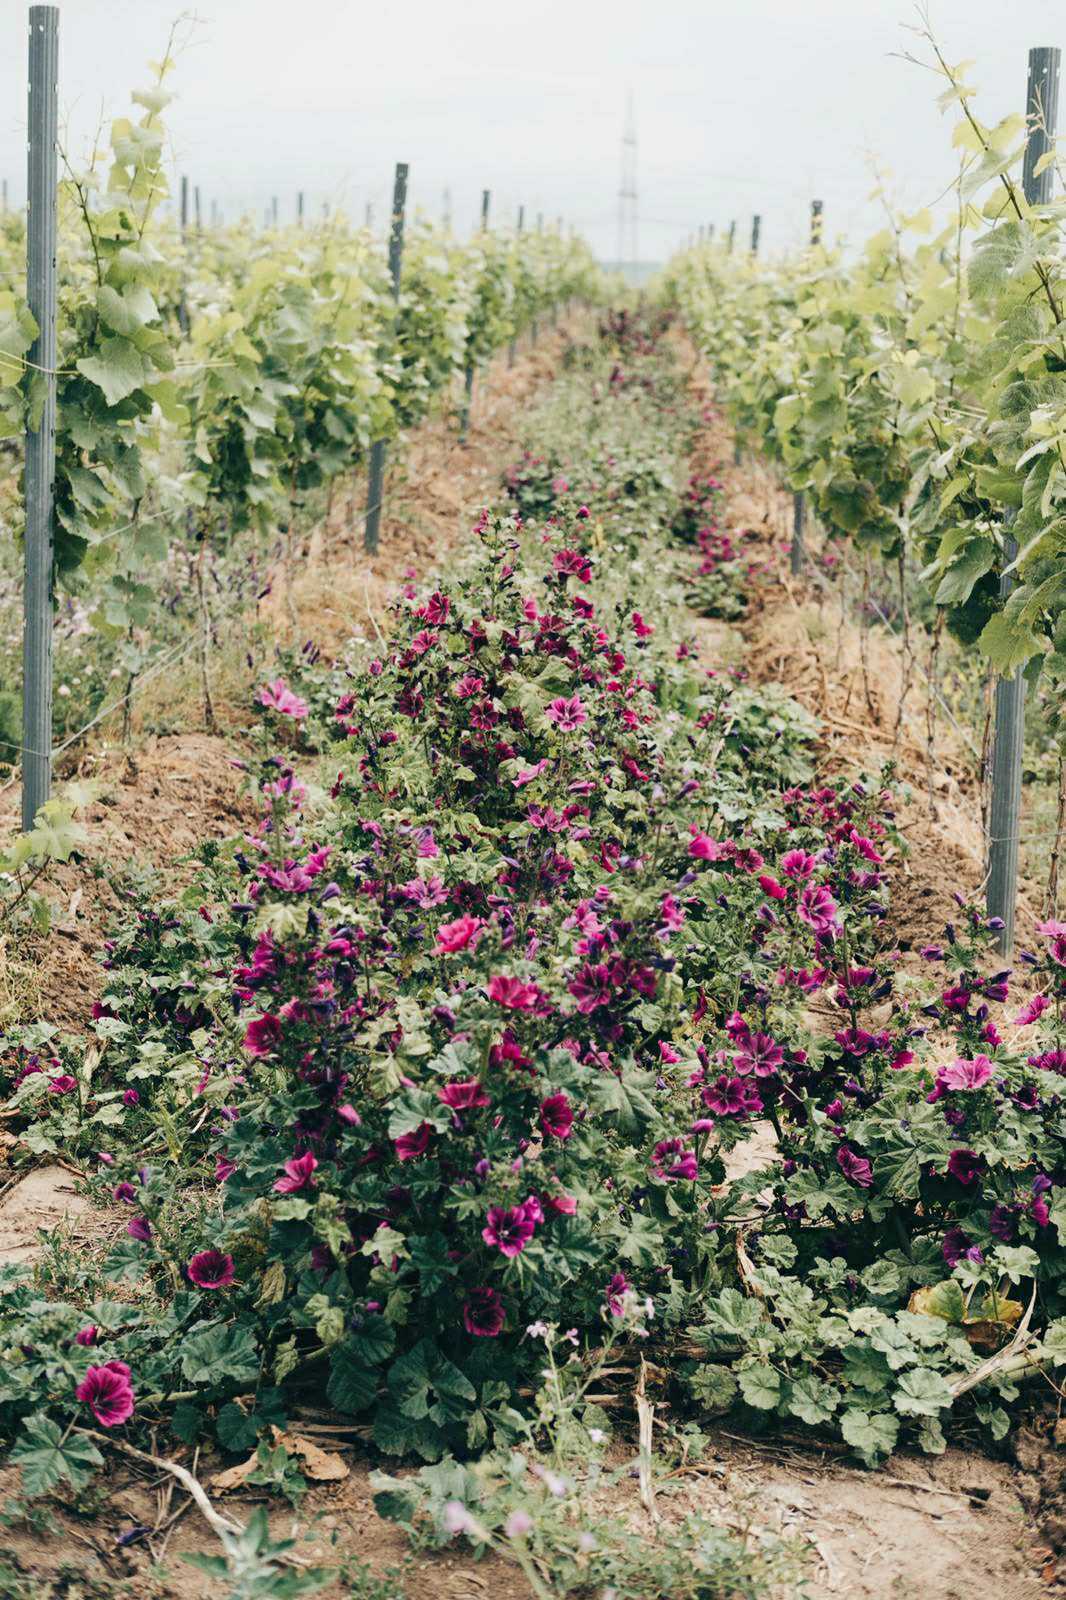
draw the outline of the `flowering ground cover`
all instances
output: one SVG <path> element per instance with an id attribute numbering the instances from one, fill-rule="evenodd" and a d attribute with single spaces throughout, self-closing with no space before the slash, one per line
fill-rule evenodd
<path id="1" fill-rule="evenodd" d="M 417 1477 L 380 1477 L 378 1507 L 424 1544 L 465 1539 L 516 1562 L 536 1594 L 762 1594 L 799 1579 L 787 1541 L 693 1523 L 651 1561 L 583 1510 L 590 1483 L 608 1478 L 635 1389 L 642 1496 L 654 1495 L 644 1382 L 659 1367 L 675 1446 L 728 1413 L 737 1427 L 804 1429 L 877 1466 L 900 1441 L 941 1452 L 949 1429 L 994 1443 L 1010 1429 L 1026 1376 L 1066 1360 L 1063 1290 L 1066 925 L 1048 921 L 1018 980 L 988 963 L 995 930 L 966 905 L 908 973 L 894 944 L 891 887 L 902 853 L 891 771 L 829 781 L 817 769 L 817 723 L 792 700 L 700 661 L 684 609 L 694 581 L 714 577 L 739 616 L 755 574 L 718 527 L 719 486 L 683 474 L 694 417 L 662 323 L 618 315 L 584 348 L 529 425 L 531 444 L 475 527 L 468 557 L 445 573 L 410 573 L 375 643 L 325 663 L 313 645 L 281 657 L 255 693 L 255 752 L 244 765 L 259 820 L 241 836 L 205 846 L 197 880 L 172 901 L 144 882 L 109 940 L 90 1050 L 39 1022 L 4 1041 L 10 1103 L 31 1149 L 75 1159 L 96 1199 L 122 1209 L 123 1229 L 100 1265 L 66 1260 L 0 1280 L 0 1421 L 28 1496 L 84 1492 L 111 1442 L 141 1439 L 258 1456 L 257 1482 L 298 1496 L 301 1470 L 275 1438 L 324 1399 L 385 1465 L 425 1463 Z M 258 1524 L 229 1539 L 221 1573 L 279 1558 Z M 770 1131 L 774 1158 L 733 1179 L 738 1148 Z"/>

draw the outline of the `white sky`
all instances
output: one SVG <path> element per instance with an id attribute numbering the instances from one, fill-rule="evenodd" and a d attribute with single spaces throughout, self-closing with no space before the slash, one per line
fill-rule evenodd
<path id="1" fill-rule="evenodd" d="M 660 260 L 700 223 L 737 221 L 744 239 L 754 210 L 762 211 L 765 248 L 781 248 L 803 235 L 810 196 L 824 198 L 828 234 L 863 235 L 879 224 L 869 193 L 868 151 L 891 173 L 902 202 L 916 206 L 934 201 L 954 172 L 949 123 L 936 109 L 934 79 L 891 54 L 914 44 L 903 25 L 915 18 L 911 0 L 366 0 L 199 0 L 196 25 L 170 84 L 179 97 L 168 113 L 177 166 L 230 216 L 246 206 L 259 215 L 277 193 L 283 219 L 294 215 L 296 190 L 305 189 L 309 216 L 319 216 L 324 201 L 344 201 L 359 221 L 369 199 L 382 218 L 396 159 L 410 161 L 412 199 L 437 217 L 448 186 L 458 227 L 472 226 L 483 185 L 492 188 L 495 217 L 513 217 L 517 203 L 576 225 L 604 258 L 615 256 L 621 137 L 626 91 L 632 87 L 636 106 L 641 257 Z M 64 0 L 60 7 L 60 104 L 72 149 L 83 151 L 100 116 L 126 113 L 129 90 L 147 83 L 146 61 L 162 54 L 176 0 Z M 1059 0 L 931 0 L 932 21 L 950 60 L 974 59 L 980 114 L 986 122 L 1023 107 L 1028 47 L 1066 44 L 1066 9 Z M 26 6 L 19 0 L 0 0 L 0 167 L 14 205 L 24 196 Z"/>

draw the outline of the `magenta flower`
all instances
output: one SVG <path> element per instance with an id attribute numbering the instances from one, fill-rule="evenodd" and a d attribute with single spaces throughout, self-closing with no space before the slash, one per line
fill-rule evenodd
<path id="1" fill-rule="evenodd" d="M 816 857 L 801 849 L 796 849 L 786 853 L 781 859 L 779 866 L 781 873 L 785 876 L 793 879 L 802 880 L 808 879 L 812 874 L 816 865 Z"/>
<path id="2" fill-rule="evenodd" d="M 625 1308 L 625 1297 L 631 1290 L 631 1285 L 625 1274 L 620 1271 L 613 1274 L 609 1280 L 605 1290 L 606 1305 L 612 1316 L 618 1318 L 624 1314 Z"/>
<path id="3" fill-rule="evenodd" d="M 993 1075 L 993 1067 L 988 1057 L 984 1055 L 979 1055 L 972 1060 L 958 1058 L 939 1072 L 938 1080 L 944 1087 L 954 1090 L 973 1090 L 981 1087 L 989 1081 Z"/>
<path id="4" fill-rule="evenodd" d="M 485 1286 L 470 1289 L 463 1306 L 463 1322 L 467 1332 L 476 1337 L 496 1338 L 504 1327 L 505 1311 L 501 1297 L 495 1289 Z"/>
<path id="5" fill-rule="evenodd" d="M 983 1158 L 972 1150 L 965 1148 L 955 1148 L 950 1154 L 947 1165 L 947 1169 L 950 1175 L 963 1185 L 968 1187 L 976 1181 L 983 1169 L 984 1163 Z"/>
<path id="6" fill-rule="evenodd" d="M 550 764 L 548 758 L 544 758 L 531 767 L 521 770 L 512 781 L 512 785 L 517 788 L 525 786 L 536 779 Z"/>
<path id="7" fill-rule="evenodd" d="M 452 1110 L 465 1110 L 488 1105 L 492 1102 L 478 1079 L 451 1081 L 438 1091 L 438 1098 Z"/>
<path id="8" fill-rule="evenodd" d="M 980 1247 L 970 1241 L 961 1228 L 953 1227 L 945 1233 L 942 1243 L 942 1255 L 948 1266 L 954 1268 L 960 1259 L 967 1259 L 977 1264 L 982 1263 L 984 1258 Z"/>
<path id="9" fill-rule="evenodd" d="M 191 1282 L 200 1288 L 211 1289 L 218 1289 L 226 1287 L 233 1283 L 235 1275 L 233 1258 L 228 1254 L 224 1254 L 216 1249 L 207 1249 L 194 1255 L 187 1264 L 186 1271 Z"/>
<path id="10" fill-rule="evenodd" d="M 705 834 L 696 831 L 688 848 L 688 855 L 697 859 L 715 861 L 720 860 L 729 855 L 729 847 Z"/>
<path id="11" fill-rule="evenodd" d="M 49 1080 L 49 1092 L 58 1095 L 63 1095 L 69 1093 L 77 1087 L 77 1080 L 69 1074 L 62 1074 Z"/>
<path id="12" fill-rule="evenodd" d="M 860 1156 L 847 1145 L 843 1144 L 838 1147 L 836 1154 L 837 1163 L 846 1178 L 858 1187 L 867 1188 L 872 1186 L 873 1180 L 872 1166 L 869 1160 Z"/>
<path id="13" fill-rule="evenodd" d="M 139 1092 L 132 1088 L 127 1088 L 123 1094 L 123 1103 L 127 1108 L 132 1107 L 139 1103 L 140 1097 Z"/>
<path id="14" fill-rule="evenodd" d="M 1015 1025 L 1022 1026 L 1028 1025 L 1039 1019 L 1052 1003 L 1048 994 L 1039 994 L 1032 997 L 1022 1008 L 1014 1018 Z"/>
<path id="15" fill-rule="evenodd" d="M 276 1180 L 273 1186 L 275 1192 L 286 1194 L 294 1193 L 308 1186 L 313 1186 L 313 1174 L 319 1164 L 313 1154 L 307 1152 L 301 1156 L 288 1159 L 284 1164 L 284 1176 Z"/>
<path id="16" fill-rule="evenodd" d="M 415 1159 L 426 1153 L 433 1129 L 429 1123 L 423 1122 L 418 1129 L 400 1136 L 393 1141 L 397 1160 L 404 1161 Z"/>
<path id="17" fill-rule="evenodd" d="M 490 1207 L 482 1236 L 486 1243 L 499 1249 L 504 1256 L 512 1258 L 520 1254 L 534 1234 L 535 1224 L 524 1204 L 514 1208 Z"/>
<path id="18" fill-rule="evenodd" d="M 309 705 L 289 689 L 281 678 L 261 688 L 256 698 L 259 704 L 299 721 L 309 715 Z"/>
<path id="19" fill-rule="evenodd" d="M 437 953 L 453 953 L 459 951 L 476 942 L 483 925 L 482 919 L 474 916 L 464 915 L 451 922 L 438 926 L 436 949 Z"/>
<path id="20" fill-rule="evenodd" d="M 561 1215 L 574 1215 L 577 1211 L 577 1198 L 565 1192 L 560 1192 L 554 1195 L 546 1196 L 544 1204 L 551 1210 Z"/>
<path id="21" fill-rule="evenodd" d="M 107 1428 L 116 1427 L 127 1421 L 134 1411 L 135 1397 L 131 1382 L 130 1368 L 124 1363 L 116 1360 L 103 1365 L 89 1367 L 84 1378 L 75 1390 L 76 1398 L 81 1402 L 88 1405 L 99 1424 Z"/>
<path id="22" fill-rule="evenodd" d="M 509 1009 L 530 1011 L 534 1009 L 540 997 L 537 986 L 510 975 L 494 975 L 489 981 L 487 988 L 488 998 L 500 1005 Z"/>
<path id="23" fill-rule="evenodd" d="M 823 935 L 834 931 L 837 925 L 836 921 L 838 908 L 829 890 L 824 886 L 809 885 L 802 892 L 797 910 L 797 916 L 817 933 Z"/>
<path id="24" fill-rule="evenodd" d="M 136 1217 L 129 1222 L 126 1231 L 129 1236 L 141 1242 L 148 1243 L 152 1237 L 152 1229 L 147 1219 L 142 1217 Z"/>
<path id="25" fill-rule="evenodd" d="M 550 703 L 544 713 L 547 720 L 555 724 L 559 731 L 573 731 L 587 721 L 587 712 L 579 695 L 575 694 L 571 698 L 559 697 Z"/>
<path id="26" fill-rule="evenodd" d="M 75 1336 L 75 1343 L 80 1346 L 85 1347 L 90 1347 L 96 1343 L 98 1336 L 98 1328 L 94 1325 L 87 1325 L 80 1330 Z"/>
<path id="27" fill-rule="evenodd" d="M 1049 919 L 1037 925 L 1037 932 L 1049 940 L 1049 952 L 1053 960 L 1060 965 L 1066 965 L 1066 923 L 1053 919 Z"/>
<path id="28" fill-rule="evenodd" d="M 571 1136 L 574 1114 L 568 1096 L 562 1091 L 545 1098 L 540 1105 L 540 1126 L 545 1135 L 565 1140 Z"/>
<path id="29" fill-rule="evenodd" d="M 657 1177 L 667 1181 L 694 1180 L 699 1172 L 694 1153 L 686 1148 L 682 1139 L 673 1138 L 657 1143 L 653 1151 L 650 1167 Z"/>
<path id="30" fill-rule="evenodd" d="M 277 1016 L 266 1014 L 248 1023 L 243 1042 L 246 1052 L 255 1057 L 264 1057 L 272 1053 L 282 1038 L 282 1025 Z"/>

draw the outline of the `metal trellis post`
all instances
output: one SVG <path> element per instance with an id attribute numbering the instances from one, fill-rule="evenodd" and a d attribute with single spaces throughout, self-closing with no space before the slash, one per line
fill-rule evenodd
<path id="1" fill-rule="evenodd" d="M 58 7 L 34 4 L 29 9 L 27 215 L 27 302 L 39 330 L 28 357 L 35 371 L 34 391 L 39 417 L 36 427 L 27 426 L 25 441 L 25 583 L 24 602 L 22 758 L 22 827 L 31 828 L 38 810 L 50 797 L 52 756 L 52 694 L 54 494 L 56 409 L 57 219 L 57 133 Z"/>
<path id="2" fill-rule="evenodd" d="M 464 445 L 467 439 L 474 381 L 474 364 L 471 359 L 467 364 L 464 375 L 464 396 L 460 421 L 459 442 Z M 488 228 L 491 192 L 487 189 L 482 191 L 481 214 L 481 232 L 487 232 Z"/>
<path id="3" fill-rule="evenodd" d="M 752 217 L 751 240 L 750 250 L 753 256 L 757 255 L 759 247 L 761 228 L 761 214 L 756 214 Z"/>
<path id="4" fill-rule="evenodd" d="M 807 517 L 807 509 L 805 495 L 801 492 L 795 492 L 793 496 L 793 528 L 790 552 L 790 569 L 793 576 L 798 576 L 802 571 L 804 560 L 804 535 Z M 810 243 L 812 247 L 817 246 L 821 238 L 823 211 L 823 201 L 814 198 L 811 202 L 810 223 Z"/>
<path id="5" fill-rule="evenodd" d="M 524 221 L 524 205 L 519 205 L 517 214 L 516 237 L 520 238 L 523 231 Z M 508 354 L 508 367 L 513 368 L 515 362 L 516 352 L 516 337 L 513 337 L 509 343 Z"/>
<path id="6" fill-rule="evenodd" d="M 1020 668 L 1009 678 L 998 678 L 996 684 L 986 903 L 989 916 L 1003 920 L 998 945 L 1004 957 L 1012 954 L 1017 890 L 1022 771 L 1024 747 L 1025 678 Z M 1037 175 L 1035 169 L 1041 157 L 1052 147 L 1056 131 L 1061 55 L 1059 48 L 1041 47 L 1030 49 L 1028 62 L 1027 113 L 1029 128 L 1023 167 L 1024 198 L 1032 205 L 1046 205 L 1052 201 L 1054 189 L 1054 164 Z M 1017 542 L 1007 537 L 1003 552 L 1008 566 L 1017 554 Z M 1001 580 L 1001 596 L 1008 594 L 1013 581 L 1005 574 Z"/>
<path id="7" fill-rule="evenodd" d="M 388 251 L 388 260 L 393 300 L 398 304 L 400 292 L 407 185 L 409 168 L 407 163 L 396 163 Z M 368 479 L 367 510 L 365 524 L 364 545 L 367 552 L 373 554 L 378 551 L 381 512 L 383 499 L 386 444 L 382 438 L 374 441 L 371 448 Z"/>

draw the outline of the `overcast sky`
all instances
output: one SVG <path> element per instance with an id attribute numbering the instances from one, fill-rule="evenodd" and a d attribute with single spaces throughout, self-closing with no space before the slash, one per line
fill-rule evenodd
<path id="1" fill-rule="evenodd" d="M 170 86 L 179 96 L 168 113 L 176 166 L 230 217 L 246 206 L 259 216 L 276 193 L 283 217 L 294 215 L 296 190 L 306 190 L 309 215 L 340 201 L 361 221 L 368 200 L 382 217 L 396 159 L 410 162 L 413 200 L 437 217 L 448 187 L 457 226 L 472 225 L 482 187 L 492 188 L 495 217 L 512 219 L 517 203 L 578 226 L 604 258 L 615 256 L 623 121 L 627 90 L 632 90 L 636 114 L 641 258 L 661 259 L 701 222 L 724 228 L 734 216 L 744 237 L 753 211 L 762 212 L 765 247 L 779 249 L 801 237 L 811 196 L 825 201 L 827 230 L 857 238 L 878 224 L 869 200 L 869 155 L 890 170 L 902 203 L 916 206 L 934 201 L 951 177 L 950 123 L 936 110 L 934 78 L 893 55 L 915 44 L 904 25 L 915 20 L 911 0 L 429 0 L 202 0 Z M 172 0 L 66 0 L 60 6 L 60 103 L 72 148 L 83 151 L 100 117 L 126 112 L 129 90 L 147 82 L 145 62 L 160 55 L 179 8 Z M 1066 44 L 1066 7 L 1058 0 L 931 0 L 931 20 L 950 60 L 973 59 L 984 121 L 1023 108 L 1029 46 Z M 0 168 L 14 205 L 25 195 L 25 7 L 20 0 L 0 0 Z"/>

